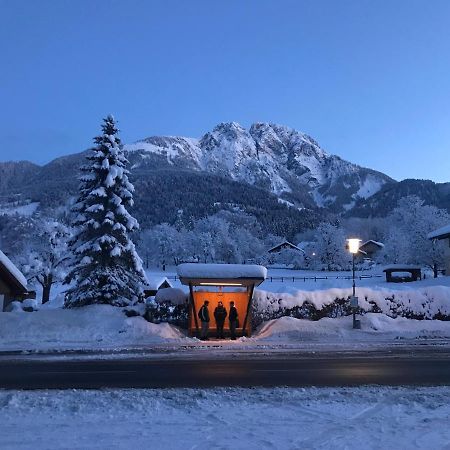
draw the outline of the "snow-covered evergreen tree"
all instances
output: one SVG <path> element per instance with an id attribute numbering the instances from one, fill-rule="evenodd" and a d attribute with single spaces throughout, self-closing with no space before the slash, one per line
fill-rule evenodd
<path id="1" fill-rule="evenodd" d="M 81 168 L 82 175 L 79 198 L 74 207 L 76 217 L 74 221 L 75 234 L 69 245 L 73 255 L 73 265 L 65 281 L 72 284 L 66 293 L 65 302 L 66 307 L 74 307 L 97 303 L 103 303 L 118 306 L 127 306 L 142 300 L 142 290 L 145 279 L 142 263 L 129 234 L 138 229 L 138 222 L 128 213 L 127 208 L 133 205 L 133 186 L 128 179 L 127 160 L 122 149 L 115 121 L 112 115 L 103 120 L 102 128 L 103 134 L 94 139 L 96 146 L 87 157 L 88 163 Z"/>

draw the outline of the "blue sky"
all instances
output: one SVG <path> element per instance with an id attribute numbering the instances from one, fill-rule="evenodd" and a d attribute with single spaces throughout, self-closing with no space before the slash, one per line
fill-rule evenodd
<path id="1" fill-rule="evenodd" d="M 450 37 L 450 0 L 426 0 L 308 0 L 188 0 L 124 0 L 30 1 L 0 0 L 0 160 L 29 160 L 43 164 L 58 156 L 82 150 L 90 146 L 103 116 L 112 112 L 119 121 L 122 139 L 127 143 L 152 135 L 200 136 L 221 121 L 236 121 L 245 126 L 257 121 L 269 121 L 288 125 L 311 135 L 328 151 L 356 163 L 382 171 L 395 178 L 428 178 L 438 181 L 450 181 Z"/>

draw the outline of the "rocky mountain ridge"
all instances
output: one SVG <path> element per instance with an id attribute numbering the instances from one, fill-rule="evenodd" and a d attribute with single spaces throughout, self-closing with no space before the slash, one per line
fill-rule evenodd
<path id="1" fill-rule="evenodd" d="M 271 123 L 255 123 L 247 130 L 235 122 L 220 124 L 198 140 L 178 137 L 152 137 L 124 146 L 134 161 L 133 167 L 142 167 L 154 162 L 148 155 L 158 156 L 168 165 L 216 174 L 263 188 L 298 207 L 323 207 L 338 211 L 349 209 L 361 198 L 366 198 L 375 193 L 385 184 L 394 180 L 379 172 L 358 166 L 344 160 L 337 156 L 326 153 L 312 137 L 291 128 Z"/>

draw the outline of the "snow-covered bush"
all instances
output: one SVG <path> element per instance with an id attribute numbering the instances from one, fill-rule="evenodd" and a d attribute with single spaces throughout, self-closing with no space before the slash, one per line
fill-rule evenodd
<path id="1" fill-rule="evenodd" d="M 154 301 L 149 301 L 146 310 L 144 317 L 148 322 L 157 323 L 166 322 L 184 329 L 188 329 L 188 310 L 189 308 L 187 303 L 175 305 L 169 301 L 165 301 L 158 303 Z"/>
<path id="2" fill-rule="evenodd" d="M 325 317 L 334 318 L 348 315 L 352 313 L 349 301 L 349 297 L 342 289 L 332 289 L 324 291 L 297 291 L 294 295 L 283 293 L 275 293 L 256 290 L 252 307 L 252 326 L 255 328 L 265 321 L 287 316 L 297 318 L 313 320 L 318 320 Z M 382 313 L 394 318 L 401 317 L 422 320 L 428 319 L 445 320 L 450 320 L 450 288 L 438 286 L 415 290 L 390 292 L 383 290 L 360 289 L 358 313 Z"/>

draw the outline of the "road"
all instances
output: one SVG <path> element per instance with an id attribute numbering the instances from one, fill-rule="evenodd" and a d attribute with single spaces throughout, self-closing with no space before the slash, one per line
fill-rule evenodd
<path id="1" fill-rule="evenodd" d="M 450 385 L 450 354 L 437 354 L 413 356 L 409 355 L 358 357 L 335 355 L 315 357 L 288 355 L 276 358 L 264 357 L 251 357 L 200 359 L 192 357 L 188 359 L 154 358 L 106 360 L 4 360 L 0 361 L 0 388 L 23 389 L 110 388 L 150 388 L 236 386 L 353 386 L 369 384 L 392 385 Z"/>

